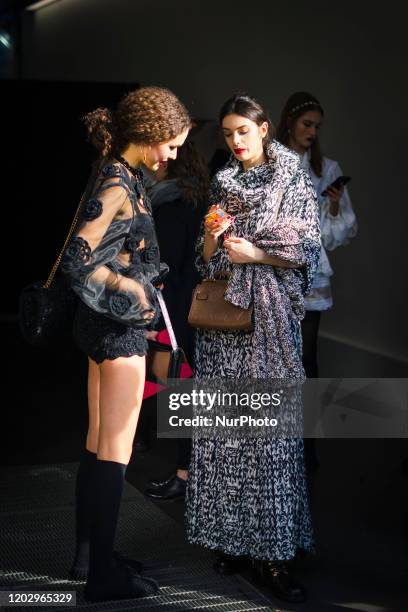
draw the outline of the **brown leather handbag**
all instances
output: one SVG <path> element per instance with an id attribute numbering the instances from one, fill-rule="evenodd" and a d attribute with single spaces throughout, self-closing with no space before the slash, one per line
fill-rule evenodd
<path id="1" fill-rule="evenodd" d="M 236 306 L 225 300 L 225 294 L 227 287 L 227 280 L 221 279 L 214 280 L 208 279 L 204 279 L 194 290 L 192 302 L 188 318 L 189 324 L 194 327 L 212 330 L 227 331 L 241 330 L 250 331 L 254 328 L 252 320 L 253 309 L 252 305 L 247 309 Z"/>

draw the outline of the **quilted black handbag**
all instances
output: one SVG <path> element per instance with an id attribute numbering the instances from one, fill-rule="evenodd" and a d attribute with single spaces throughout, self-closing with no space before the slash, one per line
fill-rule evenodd
<path id="1" fill-rule="evenodd" d="M 82 199 L 63 247 L 46 281 L 30 284 L 22 290 L 19 300 L 19 324 L 22 335 L 27 342 L 35 346 L 50 347 L 60 345 L 70 339 L 72 332 L 72 327 L 78 299 L 76 295 L 72 290 L 64 277 L 55 277 L 57 271 L 67 244 L 71 238 L 77 224 Z"/>
<path id="2" fill-rule="evenodd" d="M 20 330 L 25 340 L 32 345 L 44 347 L 60 346 L 67 341 L 71 339 L 73 322 L 77 305 L 77 297 L 64 278 L 57 278 L 48 286 L 40 282 L 31 284 L 23 289 L 20 295 L 19 306 L 19 318 Z"/>
<path id="3" fill-rule="evenodd" d="M 78 300 L 77 296 L 72 290 L 64 277 L 55 277 L 65 250 L 77 226 L 83 202 L 87 200 L 92 190 L 95 178 L 102 164 L 96 162 L 84 193 L 82 196 L 66 239 L 55 263 L 46 281 L 30 284 L 22 290 L 19 300 L 19 322 L 21 334 L 27 342 L 35 346 L 46 348 L 61 347 L 63 343 L 72 340 L 72 328 Z"/>

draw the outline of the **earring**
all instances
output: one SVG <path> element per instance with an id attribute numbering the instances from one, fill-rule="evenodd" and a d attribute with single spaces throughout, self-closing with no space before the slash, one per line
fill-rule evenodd
<path id="1" fill-rule="evenodd" d="M 141 145 L 140 150 L 141 156 L 144 164 L 146 165 L 147 156 L 146 153 L 146 147 L 142 146 Z"/>

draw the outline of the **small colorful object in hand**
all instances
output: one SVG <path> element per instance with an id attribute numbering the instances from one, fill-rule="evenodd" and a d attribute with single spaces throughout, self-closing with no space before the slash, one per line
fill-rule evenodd
<path id="1" fill-rule="evenodd" d="M 208 213 L 205 217 L 206 221 L 211 223 L 212 222 L 216 220 L 220 221 L 225 219 L 228 215 L 221 209 L 216 209 Z"/>

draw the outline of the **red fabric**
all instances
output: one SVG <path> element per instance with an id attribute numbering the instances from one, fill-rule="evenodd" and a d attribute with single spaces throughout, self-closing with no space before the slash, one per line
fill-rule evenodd
<path id="1" fill-rule="evenodd" d="M 143 395 L 143 400 L 156 394 L 165 389 L 166 388 L 162 385 L 145 380 L 144 390 Z"/>
<path id="2" fill-rule="evenodd" d="M 171 345 L 170 337 L 168 332 L 166 328 L 165 328 L 158 333 L 157 337 L 157 341 L 164 344 Z"/>

